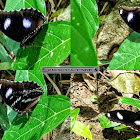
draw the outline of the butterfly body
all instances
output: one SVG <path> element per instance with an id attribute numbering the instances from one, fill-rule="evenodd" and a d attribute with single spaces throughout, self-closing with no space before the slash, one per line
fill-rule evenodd
<path id="1" fill-rule="evenodd" d="M 12 11 L 6 11 L 0 10 L 0 30 L 6 35 L 10 38 L 18 42 L 21 42 L 20 46 L 23 47 L 30 44 L 38 33 L 40 32 L 43 27 L 44 23 L 47 19 L 46 18 L 42 13 L 35 9 L 31 8 L 26 8 L 24 9 Z"/>
<path id="2" fill-rule="evenodd" d="M 19 82 L 7 80 L 1 79 L 0 82 L 0 94 L 5 103 L 8 105 L 20 115 L 22 115 L 24 113 L 28 112 L 30 108 L 36 104 L 39 100 L 40 96 L 44 93 L 42 88 L 36 83 L 32 81 L 25 81 Z"/>
<path id="3" fill-rule="evenodd" d="M 113 110 L 115 111 L 108 112 L 106 115 L 106 116 L 109 120 L 123 124 L 127 126 L 129 126 L 138 131 L 140 131 L 140 112 L 136 112 L 136 113 L 131 111 L 123 110 Z"/>
<path id="4" fill-rule="evenodd" d="M 140 33 L 140 8 L 138 7 L 134 7 L 122 6 L 119 8 L 119 12 L 122 18 L 128 26 L 134 30 L 135 31 L 139 33 Z"/>

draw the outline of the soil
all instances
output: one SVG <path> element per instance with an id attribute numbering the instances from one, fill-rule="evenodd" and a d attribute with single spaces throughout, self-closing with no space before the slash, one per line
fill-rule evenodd
<path id="1" fill-rule="evenodd" d="M 100 74 L 97 75 L 97 80 L 95 75 L 91 75 L 93 76 L 93 78 L 89 80 L 91 81 L 95 84 L 93 85 L 98 85 L 98 89 L 96 86 L 94 91 L 91 91 L 84 79 L 82 75 L 75 75 L 71 76 L 71 109 L 80 108 L 80 113 L 78 114 L 77 121 L 79 121 L 87 125 L 88 126 L 92 126 L 92 127 L 91 131 L 93 140 L 107 140 L 105 139 L 112 140 L 126 140 L 132 138 L 138 137 L 137 132 L 129 132 L 119 131 L 121 132 L 116 131 L 112 128 L 105 129 L 100 126 L 99 117 L 102 113 L 105 113 L 109 111 L 122 109 L 120 110 L 128 110 L 135 111 L 135 108 L 130 106 L 118 103 L 118 99 L 119 95 L 121 98 L 121 93 L 119 93 L 109 85 L 108 84 L 108 80 L 112 78 L 112 74 L 109 72 L 105 71 L 101 72 L 100 70 Z M 72 132 L 71 133 L 71 140 L 85 140 L 87 139 Z M 98 98 L 98 104 L 96 103 L 91 103 L 90 98 L 95 94 Z M 97 89 L 98 91 L 95 90 Z"/>

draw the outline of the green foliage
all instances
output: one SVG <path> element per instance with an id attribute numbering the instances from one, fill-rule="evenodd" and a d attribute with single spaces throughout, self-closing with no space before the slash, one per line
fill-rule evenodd
<path id="1" fill-rule="evenodd" d="M 133 32 L 122 44 L 119 49 L 114 55 L 113 59 L 112 59 L 108 68 L 108 70 L 139 70 L 140 68 L 140 48 L 139 50 L 140 46 L 140 34 L 139 34 L 135 32 Z"/>
<path id="2" fill-rule="evenodd" d="M 75 121 L 74 127 L 73 127 L 72 131 L 77 134 L 87 138 L 91 140 L 92 140 L 92 136 L 91 132 L 88 127 L 84 124 L 78 121 Z"/>
<path id="3" fill-rule="evenodd" d="M 6 109 L 2 104 L 1 102 L 0 105 L 0 124 L 4 131 L 7 131 L 5 130 L 9 129 L 10 125 L 8 121 L 8 118 L 6 113 Z"/>
<path id="4" fill-rule="evenodd" d="M 77 119 L 77 117 L 79 113 L 80 109 L 79 108 L 75 108 L 77 109 L 71 110 L 71 131 L 73 127 L 75 123 L 75 122 Z"/>
<path id="5" fill-rule="evenodd" d="M 130 140 L 140 140 L 140 138 L 133 138 L 131 139 L 127 139 Z"/>
<path id="6" fill-rule="evenodd" d="M 75 108 L 77 109 L 71 110 L 71 131 L 72 131 L 77 134 L 87 138 L 91 140 L 92 140 L 92 135 L 90 131 L 89 127 L 82 123 L 78 121 L 76 121 L 77 119 L 77 117 L 79 113 L 80 109 L 79 108 Z"/>
<path id="7" fill-rule="evenodd" d="M 114 122 L 110 121 L 106 118 L 105 114 L 102 114 L 99 118 L 100 124 L 103 128 L 107 128 L 114 127 L 119 125 L 119 123 Z"/>
<path id="8" fill-rule="evenodd" d="M 63 60 L 67 58 L 67 57 L 70 53 L 70 34 L 69 30 L 70 28 L 70 24 L 66 21 L 61 21 L 57 22 L 54 22 L 49 24 L 49 26 L 45 25 L 44 29 L 43 29 L 34 42 L 35 42 L 34 46 L 32 46 L 32 44 L 25 49 L 23 50 L 21 47 L 17 54 L 17 58 L 15 62 L 13 64 L 13 69 L 32 69 L 37 70 L 41 69 L 42 66 L 56 66 L 60 64 Z M 62 30 L 66 33 L 65 35 L 60 33 L 60 29 L 62 32 Z M 38 47 L 38 46 L 42 46 L 43 47 Z"/>
<path id="9" fill-rule="evenodd" d="M 39 34 L 35 39 L 33 43 L 28 46 L 24 49 L 19 46 L 20 43 L 12 40 L 7 37 L 5 37 L 5 44 L 3 43 L 8 51 L 12 51 L 15 55 L 16 57 L 16 61 L 12 63 L 12 61 L 4 48 L 0 49 L 0 54 L 4 54 L 2 55 L 4 56 L 1 55 L 0 60 L 3 62 L 9 62 L 13 64 L 11 65 L 10 65 L 12 70 L 25 70 L 29 69 L 40 70 L 42 66 L 57 66 L 67 58 L 70 53 L 70 37 L 71 39 L 70 30 L 70 23 L 67 21 L 60 21 L 58 22 L 53 22 L 49 24 L 45 24 L 44 28 L 42 30 Z M 33 8 L 37 9 L 46 15 L 45 1 L 43 0 L 38 0 L 34 1 L 26 0 L 25 1 L 21 0 L 14 0 L 16 1 L 7 0 L 5 10 L 17 10 L 17 9 L 33 7 Z M 10 67 L 5 67 L 8 68 Z"/>
<path id="10" fill-rule="evenodd" d="M 34 107 L 33 111 L 28 113 L 29 115 L 27 118 L 26 113 L 19 117 L 14 111 L 8 108 L 7 112 L 9 120 L 10 128 L 4 133 L 3 140 L 7 140 L 10 136 L 10 140 L 21 139 L 31 140 L 32 139 L 38 140 L 45 134 L 51 131 L 55 128 L 67 118 L 70 114 L 70 100 L 68 97 L 61 95 L 56 95 L 46 96 L 47 92 L 47 90 L 45 82 L 42 74 L 41 71 L 36 71 L 38 70 L 33 71 L 33 70 L 28 71 L 23 70 L 19 70 L 16 72 L 15 81 L 24 81 L 22 80 L 34 81 L 38 83 L 44 90 L 44 94 L 42 95 L 40 100 L 38 104 Z"/>
<path id="11" fill-rule="evenodd" d="M 125 97 L 121 97 L 119 101 L 119 102 L 133 106 L 138 107 L 136 108 L 140 109 L 140 100 L 132 98 Z"/>
<path id="12" fill-rule="evenodd" d="M 82 1 L 76 0 L 72 0 L 71 3 L 71 23 L 72 27 L 71 32 L 72 39 L 71 44 L 71 65 L 74 66 L 97 66 L 97 58 L 95 48 L 94 48 L 92 40 L 96 31 L 97 31 L 99 25 L 98 18 L 98 12 L 97 5 L 95 0 L 89 0 L 91 1 L 83 0 Z"/>

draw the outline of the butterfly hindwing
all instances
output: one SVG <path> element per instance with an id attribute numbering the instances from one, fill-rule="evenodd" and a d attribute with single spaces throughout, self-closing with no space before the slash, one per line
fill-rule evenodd
<path id="1" fill-rule="evenodd" d="M 36 83 L 32 81 L 26 81 L 18 82 L 6 80 L 0 80 L 1 87 L 0 88 L 0 94 L 2 98 L 5 102 L 8 105 L 14 110 L 18 112 L 20 114 L 22 114 L 29 110 L 30 108 L 31 107 L 35 104 L 32 103 L 34 102 L 39 99 L 40 96 L 44 93 L 42 88 Z"/>

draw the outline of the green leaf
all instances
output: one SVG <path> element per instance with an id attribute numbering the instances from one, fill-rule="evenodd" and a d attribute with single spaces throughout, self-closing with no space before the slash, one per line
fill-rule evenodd
<path id="1" fill-rule="evenodd" d="M 16 56 L 18 51 L 20 47 L 20 43 L 15 41 L 11 39 L 5 35 L 4 34 L 5 38 L 5 42 L 6 41 L 4 45 L 5 45 L 5 46 L 9 52 L 13 52 L 15 55 Z"/>
<path id="2" fill-rule="evenodd" d="M 17 115 L 18 113 L 14 111 L 11 107 L 7 106 L 7 115 L 9 120 L 10 126 L 12 122 Z"/>
<path id="3" fill-rule="evenodd" d="M 48 24 L 50 25 L 45 25 L 45 27 L 44 28 L 36 38 L 34 42 L 34 44 L 32 44 L 25 49 L 23 51 L 22 47 L 18 52 L 16 60 L 12 65 L 12 69 L 28 69 L 41 70 L 41 67 L 44 66 L 58 66 L 63 60 L 67 58 L 70 53 L 70 23 L 66 21 L 58 21 L 60 22 L 55 22 Z"/>
<path id="4" fill-rule="evenodd" d="M 107 119 L 105 115 L 106 114 L 102 114 L 99 118 L 100 124 L 103 128 L 108 128 L 118 126 L 120 123 L 113 122 Z"/>
<path id="5" fill-rule="evenodd" d="M 81 1 L 78 4 L 78 0 L 72 0 L 71 3 L 71 23 L 72 27 L 71 32 L 72 39 L 71 44 L 71 66 L 97 66 L 97 57 L 95 49 L 92 42 L 93 36 L 96 30 L 98 25 L 96 25 L 94 21 L 94 16 L 96 20 L 97 18 L 97 8 L 94 0 L 88 1 L 87 3 L 87 0 Z M 90 7 L 91 4 L 94 7 L 88 8 Z M 95 13 L 95 15 L 94 15 L 90 13 Z M 95 7 L 95 11 L 94 9 Z M 93 28 L 92 26 L 93 24 Z M 91 32 L 90 30 L 91 28 Z M 89 8 L 89 11 L 88 9 Z"/>
<path id="6" fill-rule="evenodd" d="M 9 129 L 10 125 L 9 124 L 8 118 L 6 113 L 6 109 L 2 103 L 0 103 L 0 124 L 4 131 L 8 129 Z"/>
<path id="7" fill-rule="evenodd" d="M 12 64 L 12 68 L 10 69 L 16 70 L 25 69 L 25 70 L 29 69 L 40 70 L 42 66 L 57 66 L 67 58 L 70 53 L 70 36 L 71 38 L 70 31 L 70 23 L 65 21 L 61 21 L 57 22 L 51 23 L 49 25 L 45 25 L 45 26 L 42 31 L 35 39 L 33 43 L 25 49 L 19 47 L 19 43 L 16 42 L 12 40 L 7 37 L 6 39 L 6 43 L 11 45 L 5 47 L 10 51 L 12 51 L 15 53 L 16 57 L 16 61 Z M 13 10 L 18 9 L 31 7 L 35 8 L 39 10 L 43 13 L 45 14 L 45 1 L 43 0 L 31 1 L 27 0 L 23 1 L 15 1 L 7 0 L 5 10 Z"/>
<path id="8" fill-rule="evenodd" d="M 37 0 L 33 1 L 29 0 L 13 0 L 15 1 L 11 0 L 6 0 L 6 4 L 5 9 L 6 11 L 17 10 L 24 8 L 30 8 L 31 7 L 37 9 L 43 13 L 44 13 L 45 16 L 46 12 L 46 5 L 44 0 Z"/>
<path id="9" fill-rule="evenodd" d="M 140 140 L 140 138 L 133 138 L 131 139 L 127 139 L 130 140 Z"/>
<path id="10" fill-rule="evenodd" d="M 80 1 L 82 0 L 76 0 L 78 5 L 79 5 L 81 12 L 83 15 L 85 19 L 85 22 L 87 26 L 88 31 L 89 29 L 90 35 L 93 39 L 94 35 L 98 29 L 99 27 L 98 12 L 98 7 L 96 1 L 97 0 L 89 0 L 91 1 L 84 0 Z"/>
<path id="11" fill-rule="evenodd" d="M 92 140 L 92 135 L 88 127 L 84 124 L 78 121 L 75 121 L 75 124 L 72 130 L 73 132 L 77 134 L 87 138 L 91 140 Z"/>
<path id="12" fill-rule="evenodd" d="M 79 108 L 75 108 L 77 109 L 71 110 L 71 131 L 73 129 L 75 122 L 77 119 L 77 117 L 79 113 L 80 109 Z"/>
<path id="13" fill-rule="evenodd" d="M 10 59 L 9 55 L 2 45 L 0 43 L 0 60 L 3 62 L 12 62 L 11 57 Z"/>
<path id="14" fill-rule="evenodd" d="M 113 130 L 123 131 L 125 131 L 130 132 L 128 131 L 132 132 L 134 130 L 131 130 L 131 128 L 127 126 L 118 126 L 113 128 L 115 129 Z"/>
<path id="15" fill-rule="evenodd" d="M 123 43 L 120 47 L 118 51 L 114 54 L 114 56 L 108 68 L 108 70 L 139 70 L 140 68 L 140 62 L 139 64 L 140 60 L 140 34 L 135 32 L 133 32 Z"/>
<path id="16" fill-rule="evenodd" d="M 140 100 L 132 98 L 125 97 L 121 97 L 119 101 L 119 102 L 133 106 L 138 107 L 136 108 L 140 109 Z"/>
<path id="17" fill-rule="evenodd" d="M 29 118 L 27 118 L 27 116 L 25 114 L 20 117 L 17 116 L 12 122 L 12 123 L 9 129 L 4 133 L 3 140 L 7 140 L 10 136 L 10 140 L 24 139 L 29 140 L 33 139 L 38 140 L 45 134 L 51 131 L 55 128 L 61 123 L 69 116 L 70 112 L 70 102 L 69 98 L 61 95 L 53 95 L 49 96 L 42 96 L 38 104 L 35 108 L 33 112 Z"/>

